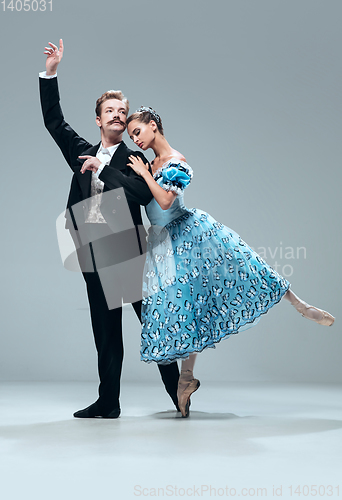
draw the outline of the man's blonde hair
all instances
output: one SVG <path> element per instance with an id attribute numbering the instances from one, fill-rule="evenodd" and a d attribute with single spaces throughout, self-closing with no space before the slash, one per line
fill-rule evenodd
<path id="1" fill-rule="evenodd" d="M 127 115 L 128 115 L 129 109 L 129 103 L 128 99 L 122 94 L 121 90 L 114 91 L 116 90 L 109 90 L 103 94 L 97 99 L 96 104 L 95 110 L 96 116 L 100 116 L 101 114 L 101 107 L 102 105 L 106 100 L 115 99 L 119 100 L 123 102 L 125 106 L 127 111 Z"/>

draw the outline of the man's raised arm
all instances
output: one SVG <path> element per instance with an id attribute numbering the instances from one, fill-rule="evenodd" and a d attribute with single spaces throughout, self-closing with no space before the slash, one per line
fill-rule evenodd
<path id="1" fill-rule="evenodd" d="M 46 65 L 46 71 L 41 73 L 39 80 L 41 104 L 44 122 L 47 129 L 61 150 L 62 153 L 72 170 L 79 169 L 78 157 L 84 151 L 93 146 L 76 133 L 64 119 L 63 113 L 60 104 L 60 99 L 57 78 L 57 68 L 63 56 L 64 48 L 62 39 L 60 39 L 59 48 L 55 45 L 49 42 L 49 47 L 45 47 L 44 54 L 47 54 Z"/>

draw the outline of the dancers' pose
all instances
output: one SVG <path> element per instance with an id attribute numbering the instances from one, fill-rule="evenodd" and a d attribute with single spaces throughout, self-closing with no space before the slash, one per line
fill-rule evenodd
<path id="1" fill-rule="evenodd" d="M 184 156 L 170 146 L 164 135 L 162 123 L 158 114 L 151 108 L 142 107 L 127 119 L 127 131 L 131 138 L 142 150 L 153 149 L 156 157 L 151 164 L 152 176 L 142 159 L 133 156 L 129 158 L 131 168 L 144 179 L 154 197 L 146 207 L 146 213 L 151 223 L 144 274 L 143 291 L 141 350 L 141 359 L 146 362 L 154 361 L 160 364 L 168 364 L 178 359 L 182 360 L 181 374 L 178 385 L 178 402 L 183 418 L 189 415 L 190 396 L 201 385 L 193 375 L 193 367 L 197 353 L 244 329 L 251 327 L 259 321 L 260 317 L 284 297 L 305 317 L 320 324 L 329 326 L 333 324 L 335 318 L 328 313 L 305 303 L 290 290 L 290 283 L 269 266 L 263 259 L 246 244 L 236 232 L 213 219 L 210 215 L 199 209 L 188 209 L 183 203 L 183 192 L 191 181 L 193 173 Z"/>

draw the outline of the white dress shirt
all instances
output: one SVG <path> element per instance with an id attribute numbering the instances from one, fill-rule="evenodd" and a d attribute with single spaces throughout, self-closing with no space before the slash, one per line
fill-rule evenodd
<path id="1" fill-rule="evenodd" d="M 102 162 L 98 169 L 96 173 L 92 172 L 91 187 L 91 197 L 89 205 L 89 212 L 87 217 L 85 221 L 87 223 L 104 223 L 106 222 L 99 208 L 101 201 L 103 191 L 104 183 L 98 178 L 104 167 L 109 164 L 112 158 L 120 143 L 110 147 L 106 148 L 103 147 L 102 142 L 97 152 L 96 157 Z"/>

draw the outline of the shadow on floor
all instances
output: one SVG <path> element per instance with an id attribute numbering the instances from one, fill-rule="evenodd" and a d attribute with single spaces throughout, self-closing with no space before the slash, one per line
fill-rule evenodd
<path id="1" fill-rule="evenodd" d="M 115 420 L 101 419 L 74 419 L 55 422 L 5 426 L 0 427 L 0 439 L 9 452 L 20 448 L 20 453 L 38 454 L 49 459 L 60 459 L 64 456 L 77 456 L 89 454 L 102 456 L 106 454 L 114 459 L 133 455 L 138 456 L 160 457 L 162 451 L 175 455 L 181 449 L 190 455 L 210 455 L 219 452 L 221 456 L 242 456 L 248 454 L 264 453 L 268 448 L 267 438 L 284 437 L 292 438 L 309 434 L 315 434 L 342 429 L 342 422 L 337 420 L 309 418 L 239 416 L 231 413 L 212 413 L 192 411 L 190 418 L 184 419 L 175 410 L 143 416 L 125 416 Z M 262 437 L 262 442 L 258 441 Z"/>

